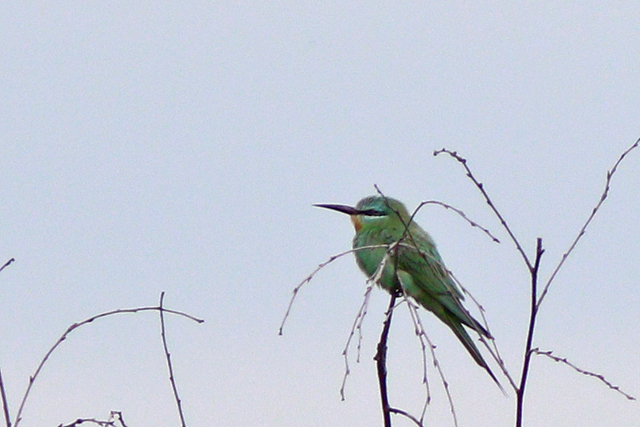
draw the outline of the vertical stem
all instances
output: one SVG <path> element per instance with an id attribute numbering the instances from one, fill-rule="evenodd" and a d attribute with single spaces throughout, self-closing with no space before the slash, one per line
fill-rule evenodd
<path id="1" fill-rule="evenodd" d="M 170 353 L 169 352 L 166 338 L 163 302 L 165 293 L 163 290 L 160 297 L 159 310 L 161 326 L 161 336 L 165 354 L 169 373 L 169 379 L 172 387 L 173 393 L 175 398 L 180 419 L 182 427 L 186 427 L 184 416 L 174 376 Z"/>
<path id="2" fill-rule="evenodd" d="M 387 343 L 391 322 L 393 310 L 398 293 L 392 290 L 389 306 L 386 312 L 386 317 L 384 322 L 380 340 L 377 346 L 377 351 L 374 359 L 377 363 L 377 370 L 380 389 L 381 400 L 384 422 L 384 427 L 391 427 L 391 414 L 387 390 L 387 376 L 386 363 Z"/>
<path id="3" fill-rule="evenodd" d="M 517 427 L 522 427 L 523 417 L 524 398 L 530 363 L 532 352 L 531 350 L 533 342 L 533 338 L 538 309 L 537 300 L 537 291 L 538 273 L 541 257 L 544 251 L 542 248 L 542 238 L 537 238 L 536 256 L 534 264 L 530 269 L 531 277 L 531 311 L 523 364 L 520 385 L 517 391 L 516 426 Z"/>
<path id="4" fill-rule="evenodd" d="M 6 427 L 11 427 L 10 415 L 9 412 L 8 403 L 7 399 L 4 385 L 1 373 L 0 374 L 0 393 L 2 400 L 3 408 L 5 423 Z"/>
<path id="5" fill-rule="evenodd" d="M 6 427 L 11 427 L 11 423 L 8 404 L 5 388 L 1 373 L 0 374 L 0 393 L 2 400 L 3 410 L 5 422 Z M 1 268 L 0 266 L 0 272 L 16 260 L 12 258 L 5 263 Z"/>

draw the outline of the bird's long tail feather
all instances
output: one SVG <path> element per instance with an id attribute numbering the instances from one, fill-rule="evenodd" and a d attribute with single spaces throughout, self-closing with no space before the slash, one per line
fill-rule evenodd
<path id="1" fill-rule="evenodd" d="M 504 389 L 486 362 L 472 339 L 460 321 L 455 318 L 450 318 L 448 319 L 443 319 L 447 325 L 451 328 L 454 333 L 458 338 L 478 365 L 484 368 L 498 386 L 504 393 Z"/>

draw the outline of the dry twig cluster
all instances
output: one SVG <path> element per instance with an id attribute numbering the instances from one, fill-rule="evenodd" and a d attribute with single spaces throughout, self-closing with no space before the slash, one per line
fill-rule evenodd
<path id="1" fill-rule="evenodd" d="M 403 293 L 402 288 L 391 294 L 389 306 L 385 314 L 381 336 L 374 359 L 376 360 L 384 422 L 385 427 L 391 427 L 391 414 L 398 414 L 410 419 L 418 426 L 422 427 L 426 410 L 431 398 L 426 373 L 427 347 L 448 397 L 454 424 L 457 426 L 457 418 L 448 383 L 445 378 L 435 353 L 435 348 L 426 334 L 419 317 L 416 305 Z M 555 356 L 551 351 L 542 351 L 533 347 L 536 323 L 541 305 L 547 295 L 551 285 L 563 265 L 585 233 L 589 225 L 609 194 L 612 177 L 625 157 L 640 144 L 640 138 L 620 155 L 612 169 L 607 172 L 605 186 L 600 198 L 570 246 L 564 254 L 540 292 L 539 287 L 540 281 L 539 270 L 544 250 L 541 237 L 536 240 L 536 249 L 533 257 L 528 256 L 522 245 L 490 197 L 483 184 L 475 176 L 469 167 L 467 160 L 454 151 L 443 149 L 434 152 L 434 156 L 447 154 L 462 165 L 468 177 L 479 191 L 520 254 L 530 274 L 530 314 L 522 365 L 519 381 L 514 379 L 501 356 L 495 340 L 486 338 L 478 334 L 483 343 L 503 372 L 516 396 L 516 427 L 522 427 L 526 385 L 530 370 L 531 359 L 533 355 L 545 356 L 555 361 L 569 366 L 579 373 L 597 378 L 609 388 L 621 394 L 631 401 L 636 399 L 610 382 L 602 375 L 580 368 L 566 359 Z M 403 410 L 393 407 L 389 403 L 386 380 L 387 375 L 386 360 L 387 343 L 393 310 L 398 306 L 396 299 L 401 296 L 409 308 L 416 332 L 422 347 L 424 366 L 424 380 L 427 390 L 425 403 L 420 419 Z M 419 210 L 426 205 L 438 205 L 455 212 L 471 225 L 480 229 L 494 241 L 499 243 L 498 239 L 486 228 L 473 221 L 461 210 L 440 201 L 431 200 L 420 203 L 410 217 L 409 224 L 405 224 L 405 234 L 395 244 L 363 247 L 346 251 L 329 258 L 294 288 L 292 296 L 278 333 L 282 335 L 284 324 L 290 313 L 292 305 L 302 286 L 310 282 L 317 272 L 340 257 L 360 250 L 383 247 L 387 254 L 375 274 L 368 279 L 363 302 L 352 326 L 343 354 L 345 361 L 345 373 L 340 392 L 343 399 L 346 380 L 350 372 L 347 353 L 354 334 L 358 332 L 357 361 L 360 356 L 360 344 L 362 337 L 362 322 L 366 314 L 369 297 L 373 285 L 377 283 L 385 263 L 393 261 L 398 246 L 407 245 L 417 246 L 409 232 L 409 225 Z M 482 315 L 483 325 L 489 330 L 482 305 L 452 276 L 465 294 L 470 296 Z M 377 192 L 386 199 L 381 190 L 375 186 Z M 423 258 L 429 256 L 422 253 Z"/>
<path id="2" fill-rule="evenodd" d="M 184 415 L 173 372 L 173 368 L 166 338 L 164 313 L 180 316 L 202 324 L 203 320 L 183 312 L 165 308 L 163 305 L 165 292 L 161 292 L 159 306 L 140 307 L 125 309 L 118 309 L 98 314 L 70 326 L 66 330 L 46 353 L 38 365 L 34 373 L 30 376 L 27 388 L 23 396 L 13 423 L 11 421 L 8 402 L 6 397 L 5 386 L 0 375 L 0 393 L 2 401 L 6 427 L 18 427 L 21 421 L 25 406 L 33 386 L 38 376 L 53 353 L 68 337 L 72 332 L 97 320 L 121 314 L 155 311 L 159 312 L 160 317 L 161 333 L 165 357 L 169 373 L 169 379 L 174 395 L 182 427 L 186 427 Z M 60 424 L 59 427 L 71 427 L 86 423 L 98 425 L 104 427 L 127 427 L 121 411 L 112 411 L 108 420 L 99 420 L 95 418 L 80 418 L 67 425 Z M 0 270 L 1 271 L 13 261 L 12 257 Z"/>

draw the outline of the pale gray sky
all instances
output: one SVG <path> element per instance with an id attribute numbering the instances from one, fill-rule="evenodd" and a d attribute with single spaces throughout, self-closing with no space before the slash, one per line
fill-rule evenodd
<path id="1" fill-rule="evenodd" d="M 606 171 L 640 135 L 640 3 L 619 1 L 578 5 L 559 2 L 354 3 L 138 2 L 134 4 L 95 2 L 6 2 L 0 5 L 0 116 L 2 191 L 0 210 L 0 261 L 17 260 L 0 274 L 0 362 L 13 415 L 39 359 L 70 324 L 105 310 L 156 304 L 163 289 L 167 305 L 206 319 L 203 325 L 169 317 L 168 334 L 188 426 L 382 426 L 373 358 L 388 295 L 376 289 L 365 321 L 361 364 L 352 363 L 344 403 L 338 396 L 344 370 L 341 352 L 367 285 L 350 256 L 329 266 L 301 291 L 281 338 L 276 334 L 294 286 L 331 255 L 349 249 L 353 231 L 346 217 L 311 207 L 315 202 L 352 204 L 374 191 L 374 184 L 412 209 L 422 200 L 438 199 L 456 206 L 501 237 L 499 246 L 455 215 L 435 206 L 422 209 L 416 220 L 433 235 L 448 266 L 481 302 L 510 371 L 519 372 L 528 314 L 528 276 L 517 252 L 459 165 L 447 157 L 432 157 L 433 150 L 445 147 L 461 152 L 531 254 L 538 236 L 544 238 L 543 279 L 548 277 L 602 193 Z M 535 346 L 550 350 L 640 396 L 640 362 L 640 231 L 640 150 L 619 167 L 607 202 L 555 283 L 542 310 Z M 82 417 L 106 417 L 111 409 L 123 411 L 129 426 L 178 426 L 154 313 L 109 318 L 78 330 L 56 351 L 35 384 L 21 426 L 53 426 Z M 640 405 L 565 367 L 538 357 L 532 363 L 526 418 L 529 426 L 639 426 Z M 513 392 L 505 398 L 446 328 L 426 312 L 422 318 L 450 383 L 460 426 L 513 426 Z M 418 415 L 424 398 L 420 350 L 405 309 L 399 311 L 391 333 L 389 362 L 391 403 Z M 430 367 L 432 398 L 427 425 L 453 425 L 442 387 Z M 413 425 L 397 417 L 395 426 Z"/>

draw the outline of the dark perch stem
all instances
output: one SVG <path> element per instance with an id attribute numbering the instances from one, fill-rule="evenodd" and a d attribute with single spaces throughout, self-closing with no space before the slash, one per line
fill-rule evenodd
<path id="1" fill-rule="evenodd" d="M 8 401 L 6 395 L 5 388 L 2 377 L 0 372 L 0 393 L 2 400 L 3 410 L 5 422 L 6 427 L 11 427 L 10 415 L 9 412 Z M 0 272 L 16 260 L 12 258 L 6 262 L 1 268 L 0 266 Z"/>
<path id="2" fill-rule="evenodd" d="M 387 384 L 386 356 L 387 352 L 387 342 L 390 328 L 394 305 L 398 296 L 398 292 L 392 292 L 388 309 L 387 309 L 380 340 L 377 346 L 377 351 L 374 359 L 377 363 L 377 370 L 380 389 L 381 400 L 385 427 L 391 427 L 391 408 L 388 401 Z"/>
<path id="3" fill-rule="evenodd" d="M 9 411 L 7 398 L 6 396 L 4 384 L 2 379 L 1 372 L 0 374 L 0 392 L 2 400 L 3 408 L 5 423 L 6 427 L 11 427 L 11 424 Z"/>
<path id="4" fill-rule="evenodd" d="M 532 349 L 533 339 L 538 310 L 537 292 L 538 273 L 541 257 L 544 252 L 542 248 L 542 238 L 537 239 L 536 255 L 534 265 L 530 268 L 531 278 L 531 311 L 525 351 L 520 385 L 517 390 L 516 427 L 521 427 L 523 413 L 524 397 L 528 375 L 531 357 L 533 353 Z"/>
<path id="5" fill-rule="evenodd" d="M 169 378 L 177 406 L 178 411 L 182 427 L 186 427 L 186 423 L 185 421 L 180 398 L 178 392 L 175 380 L 171 358 L 168 348 L 166 337 L 166 330 L 165 326 L 163 302 L 165 292 L 163 290 L 160 297 L 159 309 L 161 328 L 161 335 L 162 341 L 167 363 L 169 374 Z"/>

